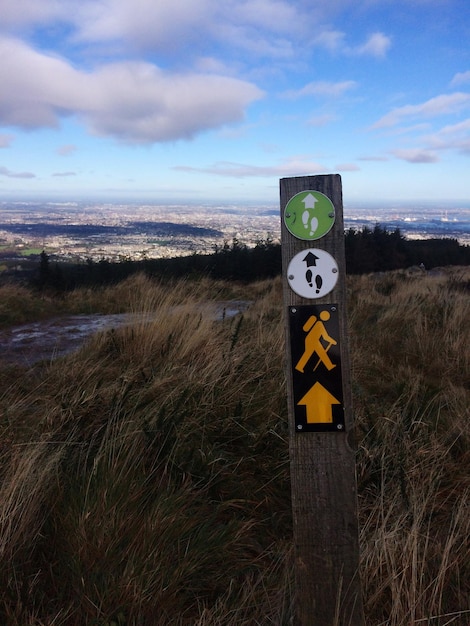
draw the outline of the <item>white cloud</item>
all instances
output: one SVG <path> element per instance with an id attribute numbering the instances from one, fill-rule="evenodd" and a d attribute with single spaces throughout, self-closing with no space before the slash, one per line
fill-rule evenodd
<path id="1" fill-rule="evenodd" d="M 233 78 L 206 74 L 168 74 L 152 64 L 141 62 L 124 62 L 105 65 L 90 72 L 77 70 L 65 60 L 38 52 L 15 39 L 0 39 L 0 57 L 3 61 L 0 67 L 0 123 L 26 128 L 51 127 L 58 126 L 62 116 L 74 115 L 81 119 L 95 134 L 112 136 L 127 142 L 148 143 L 190 138 L 205 130 L 216 128 L 243 120 L 245 108 L 264 94 L 254 84 Z"/>
<path id="2" fill-rule="evenodd" d="M 9 148 L 14 138 L 14 136 L 10 134 L 0 134 L 0 148 Z"/>
<path id="3" fill-rule="evenodd" d="M 205 30 L 204 24 L 211 21 L 211 0 L 173 0 L 169 2 L 155 2 L 151 0 L 98 0 L 86 1 L 77 4 L 74 15 L 77 40 L 91 42 L 123 41 L 137 49 L 158 50 L 170 46 L 170 52 L 185 46 L 198 39 Z"/>
<path id="4" fill-rule="evenodd" d="M 466 72 L 459 73 L 455 74 L 455 75 L 451 81 L 450 85 L 454 87 L 454 86 L 458 86 L 466 83 L 470 83 L 470 71 L 466 71 Z"/>
<path id="5" fill-rule="evenodd" d="M 33 173 L 29 172 L 16 172 L 12 171 L 5 167 L 1 166 L 0 167 L 0 176 L 4 176 L 10 178 L 29 179 L 37 177 Z"/>
<path id="6" fill-rule="evenodd" d="M 5 29 L 21 30 L 45 25 L 66 26 L 69 32 L 68 38 L 76 44 L 93 45 L 95 51 L 111 49 L 122 54 L 149 52 L 158 54 L 161 58 L 186 60 L 195 58 L 194 49 L 202 56 L 211 56 L 214 45 L 222 49 L 281 59 L 294 58 L 298 53 L 298 46 L 318 45 L 333 52 L 345 54 L 384 56 L 390 45 L 390 39 L 382 33 L 373 33 L 364 43 L 355 47 L 347 46 L 344 32 L 320 26 L 330 11 L 329 3 L 317 3 L 314 7 L 299 0 L 170 0 L 43 0 L 0 0 L 2 17 L 0 32 Z"/>
<path id="7" fill-rule="evenodd" d="M 470 156 L 470 137 L 467 137 L 467 138 L 458 142 L 456 146 L 452 146 L 457 149 L 463 154 Z"/>
<path id="8" fill-rule="evenodd" d="M 292 47 L 289 41 L 292 35 L 292 24 L 304 24 L 295 3 L 284 0 L 225 0 L 221 2 L 214 0 L 176 0 L 155 2 L 155 0 L 85 0 L 76 6 L 75 13 L 76 41 L 101 44 L 108 42 L 120 45 L 124 49 L 155 52 L 167 58 L 177 58 L 184 52 L 192 54 L 196 48 L 202 56 L 209 54 L 214 42 L 219 46 L 254 52 L 259 55 L 279 57 L 292 55 Z"/>
<path id="9" fill-rule="evenodd" d="M 180 171 L 195 172 L 239 178 L 252 177 L 282 177 L 307 175 L 326 171 L 326 168 L 321 164 L 307 160 L 301 157 L 294 157 L 276 165 L 271 165 L 263 166 L 223 161 L 219 162 L 207 167 L 197 168 L 190 166 L 175 166 L 173 169 Z"/>
<path id="10" fill-rule="evenodd" d="M 315 36 L 313 43 L 318 46 L 324 48 L 333 53 L 339 51 L 346 49 L 345 40 L 346 36 L 344 32 L 333 30 L 326 30 L 321 33 Z"/>
<path id="11" fill-rule="evenodd" d="M 397 158 L 412 163 L 434 163 L 439 161 L 439 152 L 448 151 L 457 151 L 464 155 L 470 155 L 470 118 L 455 124 L 445 126 L 436 132 L 429 134 L 419 136 L 419 142 L 424 147 L 420 148 L 399 149 L 393 150 L 390 152 Z"/>
<path id="12" fill-rule="evenodd" d="M 360 171 L 360 169 L 356 164 L 352 163 L 340 163 L 335 166 L 334 170 L 336 171 L 349 172 Z"/>
<path id="13" fill-rule="evenodd" d="M 294 3 L 296 2 L 280 0 L 233 0 L 227 2 L 231 9 L 230 13 L 234 16 L 237 21 L 259 28 L 267 28 L 274 32 L 290 31 L 292 25 L 299 17 L 299 12 Z M 227 15 L 226 10 L 228 5 L 224 5 L 222 11 L 223 14 Z"/>
<path id="14" fill-rule="evenodd" d="M 438 150 L 457 150 L 464 154 L 470 154 L 470 118 L 453 125 L 447 125 L 434 134 L 425 137 L 426 141 L 431 148 Z"/>
<path id="15" fill-rule="evenodd" d="M 66 19 L 67 15 L 71 15 L 67 0 L 42 0 L 39 2 L 36 0 L 1 0 L 0 5 L 1 13 L 0 32 L 6 29 L 24 29 L 36 24 L 45 24 L 57 19 Z"/>
<path id="16" fill-rule="evenodd" d="M 337 53 L 350 56 L 370 56 L 380 58 L 385 56 L 391 46 L 392 42 L 390 37 L 381 32 L 377 32 L 370 35 L 365 42 L 359 45 L 355 46 L 348 45 L 345 33 L 337 30 L 325 30 L 314 38 L 313 44 L 326 49 L 332 53 Z"/>
<path id="17" fill-rule="evenodd" d="M 203 131 L 243 120 L 245 107 L 253 101 L 261 97 L 262 92 L 252 84 L 236 79 L 210 75 L 187 74 L 183 75 L 168 75 L 152 65 L 141 63 L 122 63 L 105 67 L 94 75 L 94 81 L 97 85 L 99 109 L 86 114 L 87 119 L 96 134 L 110 135 L 132 142 L 170 141 L 183 138 L 188 139 Z"/>
<path id="18" fill-rule="evenodd" d="M 307 125 L 315 127 L 322 127 L 327 125 L 337 119 L 335 115 L 331 114 L 323 114 L 319 115 L 313 116 L 307 120 Z"/>
<path id="19" fill-rule="evenodd" d="M 78 147 L 72 144 L 66 144 L 62 146 L 61 146 L 57 149 L 57 153 L 62 156 L 67 156 L 76 152 L 77 148 Z"/>
<path id="20" fill-rule="evenodd" d="M 378 32 L 371 35 L 364 44 L 352 49 L 351 52 L 358 55 L 363 56 L 384 57 L 391 46 L 391 39 L 382 33 Z"/>
<path id="21" fill-rule="evenodd" d="M 427 118 L 457 113 L 470 106 L 470 94 L 459 92 L 437 96 L 423 103 L 416 105 L 408 105 L 394 109 L 390 112 L 378 120 L 371 128 L 391 127 L 400 123 L 407 118 L 425 117 Z"/>
<path id="22" fill-rule="evenodd" d="M 358 84 L 354 81 L 351 80 L 339 82 L 319 81 L 309 83 L 299 90 L 292 90 L 288 91 L 283 94 L 284 97 L 293 99 L 308 96 L 312 96 L 331 97 L 335 98 L 343 95 L 347 91 L 353 88 Z"/>
<path id="23" fill-rule="evenodd" d="M 198 72 L 215 74 L 222 75 L 233 75 L 235 72 L 235 68 L 230 67 L 226 62 L 220 59 L 216 58 L 212 56 L 201 56 L 203 57 L 196 58 L 194 63 L 194 67 Z"/>
<path id="24" fill-rule="evenodd" d="M 401 160 L 404 160 L 410 163 L 434 163 L 440 160 L 434 152 L 428 150 L 420 149 L 399 149 L 391 151 L 391 152 L 395 157 Z"/>
<path id="25" fill-rule="evenodd" d="M 59 58 L 38 53 L 16 39 L 0 38 L 0 57 L 3 61 L 0 65 L 0 83 L 2 87 L 0 94 L 0 123 L 27 128 L 46 126 L 54 127 L 58 125 L 59 112 L 70 113 L 74 99 L 83 99 L 82 93 L 86 91 L 86 77 Z"/>

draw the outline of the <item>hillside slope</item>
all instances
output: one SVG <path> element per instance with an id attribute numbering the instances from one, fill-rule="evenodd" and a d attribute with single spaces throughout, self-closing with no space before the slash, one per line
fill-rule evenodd
<path id="1" fill-rule="evenodd" d="M 219 625 L 289 624 L 293 592 L 287 414 L 284 375 L 284 329 L 280 278 L 243 287 L 208 281 L 174 283 L 171 289 L 140 275 L 104 292 L 76 291 L 62 307 L 92 307 L 94 297 L 110 310 L 148 311 L 151 321 L 97 335 L 74 355 L 26 370 L 10 367 L 0 368 L 0 557 L 0 623 L 12 625 Z M 469 458 L 470 354 L 470 271 L 454 267 L 436 276 L 410 276 L 400 272 L 348 278 L 351 355 L 358 450 L 357 455 L 364 597 L 368 626 L 468 624 Z M 254 301 L 244 315 L 216 322 L 203 312 L 212 300 L 232 297 Z"/>

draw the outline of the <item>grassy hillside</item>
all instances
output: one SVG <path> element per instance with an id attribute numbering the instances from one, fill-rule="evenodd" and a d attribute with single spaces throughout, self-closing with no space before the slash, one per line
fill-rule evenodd
<path id="1" fill-rule="evenodd" d="M 138 275 L 107 291 L 75 291 L 59 302 L 37 301 L 27 292 L 6 288 L 0 295 L 0 315 L 8 324 L 8 309 L 29 310 L 31 315 L 65 311 L 147 311 L 152 321 L 95 336 L 77 354 L 27 370 L 11 367 L 0 368 L 0 623 L 15 626 L 148 625 L 235 626 L 290 624 L 293 591 L 286 393 L 284 379 L 284 332 L 280 278 L 243 287 L 204 280 L 164 285 Z M 349 278 L 349 318 L 358 450 L 357 455 L 364 597 L 368 626 L 466 625 L 470 622 L 468 552 L 469 533 L 470 270 L 454 268 L 439 276 L 409 276 L 400 272 Z M 213 322 L 211 300 L 246 298 L 254 303 L 243 316 Z"/>

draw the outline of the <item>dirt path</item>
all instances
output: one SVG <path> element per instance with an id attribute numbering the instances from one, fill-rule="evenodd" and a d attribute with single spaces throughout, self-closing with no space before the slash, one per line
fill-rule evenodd
<path id="1" fill-rule="evenodd" d="M 50 360 L 67 354 L 81 347 L 87 338 L 100 331 L 112 328 L 118 328 L 142 320 L 142 314 L 125 313 L 109 315 L 78 315 L 66 316 L 25 324 L 0 331 L 0 364 L 15 364 L 30 366 L 41 360 Z M 217 309 L 216 318 L 231 317 L 246 309 L 249 303 L 238 301 L 233 302 L 217 303 Z"/>

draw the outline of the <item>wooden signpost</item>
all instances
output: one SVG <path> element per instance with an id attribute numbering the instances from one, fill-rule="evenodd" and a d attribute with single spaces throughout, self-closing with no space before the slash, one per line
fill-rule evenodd
<path id="1" fill-rule="evenodd" d="M 323 175 L 280 179 L 283 280 L 286 323 L 288 402 L 290 437 L 290 456 L 296 569 L 296 626 L 363 626 L 364 621 L 359 574 L 359 552 L 355 463 L 352 435 L 352 411 L 346 311 L 344 235 L 341 179 L 339 175 Z"/>

